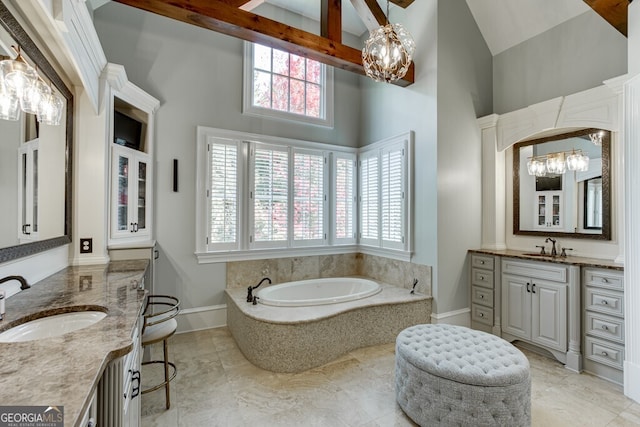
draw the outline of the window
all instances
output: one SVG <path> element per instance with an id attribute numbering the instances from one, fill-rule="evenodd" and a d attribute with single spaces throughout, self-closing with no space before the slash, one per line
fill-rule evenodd
<path id="1" fill-rule="evenodd" d="M 333 79 L 332 68 L 313 60 L 273 48 L 247 42 L 245 46 L 244 105 L 243 111 L 247 114 L 292 120 L 328 126 L 333 126 Z"/>
<path id="2" fill-rule="evenodd" d="M 406 251 L 410 249 L 409 234 L 409 182 L 408 178 L 409 152 L 409 139 L 411 134 L 406 134 L 367 147 L 359 156 L 360 236 L 360 243 L 381 248 Z"/>
<path id="3" fill-rule="evenodd" d="M 212 262 L 280 256 L 323 254 L 359 251 L 376 254 L 385 253 L 399 259 L 410 257 L 410 199 L 409 195 L 410 133 L 369 146 L 359 154 L 352 148 L 209 128 L 198 127 L 198 149 L 196 213 L 196 253 L 200 262 Z"/>

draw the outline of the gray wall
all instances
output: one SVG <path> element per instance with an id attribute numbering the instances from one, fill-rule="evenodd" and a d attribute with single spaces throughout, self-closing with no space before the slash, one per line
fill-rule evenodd
<path id="1" fill-rule="evenodd" d="M 353 146 L 358 144 L 360 100 L 358 76 L 335 69 L 335 125 L 334 129 L 249 117 L 241 114 L 242 92 L 243 41 L 112 2 L 94 12 L 94 23 L 109 62 L 125 65 L 129 79 L 162 102 L 156 118 L 156 190 L 155 229 L 161 257 L 157 262 L 155 292 L 172 294 L 180 297 L 184 308 L 223 304 L 226 275 L 225 263 L 198 265 L 195 256 L 195 192 L 196 126 L 200 125 L 284 137 Z M 172 192 L 171 185 L 172 162 L 174 158 L 179 160 L 179 193 Z"/>
<path id="2" fill-rule="evenodd" d="M 437 121 L 438 137 L 437 157 L 438 161 L 437 201 L 438 213 L 438 253 L 437 276 L 433 279 L 438 313 L 444 313 L 469 307 L 469 276 L 466 264 L 467 249 L 480 247 L 482 222 L 481 213 L 482 192 L 481 181 L 481 135 L 475 118 L 492 113 L 492 56 L 469 9 L 465 0 L 438 0 L 438 69 L 437 73 L 438 113 Z"/>
<path id="3" fill-rule="evenodd" d="M 627 39 L 593 11 L 589 11 L 499 54 L 494 57 L 493 92 L 494 113 L 502 114 L 553 98 L 578 92 L 601 85 L 604 80 L 622 75 L 627 72 Z"/>

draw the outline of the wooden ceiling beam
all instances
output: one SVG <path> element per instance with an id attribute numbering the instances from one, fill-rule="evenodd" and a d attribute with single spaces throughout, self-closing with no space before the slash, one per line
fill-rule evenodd
<path id="1" fill-rule="evenodd" d="M 403 8 L 406 8 L 414 2 L 414 0 L 390 0 L 390 2 L 399 6 Z"/>
<path id="2" fill-rule="evenodd" d="M 627 36 L 628 15 L 627 10 L 630 0 L 584 0 L 591 8 L 625 36 Z"/>
<path id="3" fill-rule="evenodd" d="M 321 0 L 321 36 L 336 42 L 341 43 L 342 41 L 342 4 L 341 0 Z"/>
<path id="4" fill-rule="evenodd" d="M 366 28 L 370 31 L 374 30 L 387 23 L 387 18 L 385 13 L 379 5 L 376 0 L 350 0 L 355 10 L 362 20 Z"/>
<path id="5" fill-rule="evenodd" d="M 229 5 L 224 0 L 114 0 L 114 1 L 156 14 L 245 40 L 280 49 L 336 67 L 363 75 L 365 74 L 362 64 L 361 51 L 331 40 L 269 19 Z M 392 83 L 401 86 L 407 86 L 414 83 L 414 63 L 403 78 Z"/>

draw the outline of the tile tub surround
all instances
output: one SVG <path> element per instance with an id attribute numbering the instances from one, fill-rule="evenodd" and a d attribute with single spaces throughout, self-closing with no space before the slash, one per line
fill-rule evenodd
<path id="1" fill-rule="evenodd" d="M 142 280 L 149 260 L 117 261 L 106 265 L 69 267 L 32 285 L 30 289 L 25 290 L 9 298 L 6 303 L 6 316 L 0 323 L 0 331 L 39 317 L 44 312 L 48 315 L 74 311 L 79 308 L 107 310 L 107 317 L 92 326 L 57 337 L 18 343 L 0 343 L 0 401 L 2 405 L 41 405 L 64 406 L 65 426 L 73 426 L 80 422 L 80 418 L 90 404 L 89 397 L 109 362 L 130 352 L 132 348 L 132 330 L 140 314 L 144 300 L 144 291 L 137 290 L 137 285 Z"/>
<path id="2" fill-rule="evenodd" d="M 405 289 L 383 284 L 381 292 L 373 296 L 350 302 L 306 307 L 276 307 L 259 304 L 255 305 L 246 302 L 246 289 L 227 289 L 227 325 L 238 346 L 247 359 L 260 368 L 275 372 L 297 373 L 316 367 L 336 359 L 357 348 L 394 342 L 399 332 L 409 326 L 429 322 L 431 311 L 431 297 L 418 294 L 411 294 Z"/>
<path id="3" fill-rule="evenodd" d="M 423 265 L 376 256 L 359 253 L 283 258 L 230 262 L 227 263 L 227 288 L 246 288 L 250 285 L 256 285 L 264 277 L 269 277 L 274 284 L 309 279 L 335 277 L 360 276 L 365 277 L 402 288 L 411 289 L 414 279 L 418 279 L 417 292 L 426 295 L 431 295 L 431 267 Z"/>

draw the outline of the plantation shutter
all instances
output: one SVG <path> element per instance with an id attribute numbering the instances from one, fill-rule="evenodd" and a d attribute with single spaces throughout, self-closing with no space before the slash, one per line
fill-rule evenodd
<path id="1" fill-rule="evenodd" d="M 382 225 L 381 229 L 382 235 L 383 247 L 403 247 L 398 245 L 404 243 L 404 196 L 405 192 L 404 183 L 404 154 L 405 152 L 403 144 L 395 144 L 382 150 L 382 164 L 381 187 L 382 207 L 381 211 L 382 221 Z"/>
<path id="2" fill-rule="evenodd" d="M 293 154 L 293 238 L 297 246 L 300 241 L 305 241 L 306 244 L 323 244 L 325 237 L 325 159 L 323 152 L 317 151 L 294 149 Z"/>
<path id="3" fill-rule="evenodd" d="M 288 147 L 272 146 L 255 143 L 252 150 L 253 187 L 251 193 L 253 204 L 253 235 L 252 240 L 253 246 L 264 247 L 281 247 L 286 245 L 288 239 L 289 191 L 289 154 Z"/>
<path id="4" fill-rule="evenodd" d="M 345 153 L 335 153 L 333 165 L 334 171 L 334 206 L 335 210 L 334 215 L 334 243 L 355 243 L 355 193 L 354 189 L 355 181 L 355 156 Z"/>
<path id="5" fill-rule="evenodd" d="M 238 141 L 212 139 L 208 144 L 209 156 L 209 237 L 209 247 L 217 250 L 237 248 L 238 244 L 238 223 L 239 219 L 238 202 Z"/>
<path id="6" fill-rule="evenodd" d="M 377 244 L 379 239 L 379 160 L 377 150 L 367 153 L 363 153 L 360 159 L 360 195 L 361 199 L 360 208 L 361 215 L 360 234 L 360 238 L 361 242 L 369 244 Z"/>

